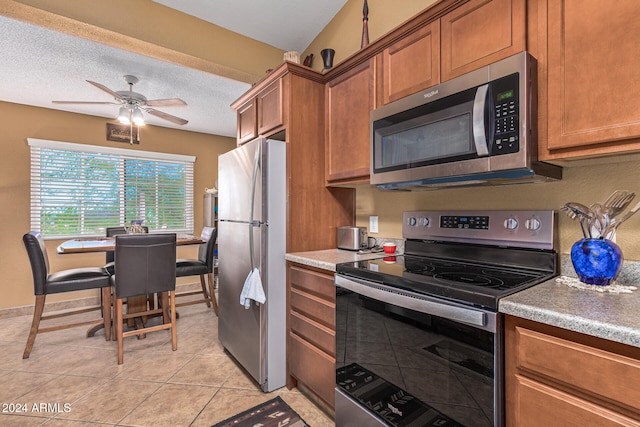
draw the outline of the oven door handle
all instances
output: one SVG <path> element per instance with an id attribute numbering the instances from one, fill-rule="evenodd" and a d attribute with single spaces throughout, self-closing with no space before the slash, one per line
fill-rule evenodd
<path id="1" fill-rule="evenodd" d="M 486 313 L 470 308 L 463 307 L 446 302 L 442 300 L 421 295 L 417 296 L 411 296 L 408 292 L 399 290 L 384 290 L 384 285 L 380 285 L 370 282 L 359 280 L 355 278 L 348 278 L 336 274 L 334 280 L 335 285 L 346 289 L 358 294 L 374 299 L 378 301 L 437 316 L 447 319 L 481 327 L 487 326 L 487 318 Z"/>

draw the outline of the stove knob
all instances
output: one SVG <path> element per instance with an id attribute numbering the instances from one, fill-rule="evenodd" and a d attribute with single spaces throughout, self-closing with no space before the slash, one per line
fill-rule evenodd
<path id="1" fill-rule="evenodd" d="M 416 226 L 417 222 L 416 218 L 414 217 L 409 217 L 407 220 L 408 225 L 411 226 Z"/>
<path id="2" fill-rule="evenodd" d="M 512 217 L 507 219 L 504 222 L 504 227 L 508 230 L 513 230 L 517 229 L 518 225 L 518 220 L 515 218 Z"/>
<path id="3" fill-rule="evenodd" d="M 540 229 L 541 227 L 541 222 L 538 218 L 532 217 L 533 218 L 529 219 L 525 222 L 525 227 L 529 230 L 536 231 Z"/>
<path id="4" fill-rule="evenodd" d="M 425 227 L 429 226 L 430 221 L 429 218 L 425 217 L 419 219 L 419 225 L 423 227 Z"/>

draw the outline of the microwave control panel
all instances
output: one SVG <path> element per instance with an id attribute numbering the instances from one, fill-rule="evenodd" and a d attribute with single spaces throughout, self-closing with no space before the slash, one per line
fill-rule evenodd
<path id="1" fill-rule="evenodd" d="M 491 87 L 493 110 L 494 136 L 494 143 L 492 149 L 492 154 L 495 155 L 517 152 L 519 149 L 519 113 L 518 74 L 516 73 L 491 82 Z"/>

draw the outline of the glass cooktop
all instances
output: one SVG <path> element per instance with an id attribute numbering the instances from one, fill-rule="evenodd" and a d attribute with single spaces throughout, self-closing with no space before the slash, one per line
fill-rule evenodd
<path id="1" fill-rule="evenodd" d="M 553 277 L 552 272 L 503 267 L 484 264 L 479 264 L 419 256 L 403 255 L 405 256 L 392 256 L 372 260 L 338 264 L 336 270 L 341 274 L 375 282 L 425 295 L 435 295 L 456 301 L 489 308 L 497 311 L 498 300 L 502 297 L 534 285 Z"/>

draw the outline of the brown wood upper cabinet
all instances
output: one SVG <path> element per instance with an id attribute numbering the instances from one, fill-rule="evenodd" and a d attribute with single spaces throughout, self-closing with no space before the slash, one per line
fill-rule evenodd
<path id="1" fill-rule="evenodd" d="M 326 153 L 325 157 L 326 165 L 326 180 L 328 184 L 334 184 L 360 182 L 368 182 L 370 172 L 370 146 L 369 115 L 371 110 L 375 108 L 375 94 L 376 60 L 372 58 L 326 83 L 325 92 L 326 130 L 325 135 Z"/>
<path id="2" fill-rule="evenodd" d="M 257 132 L 256 99 L 252 98 L 237 109 L 237 145 L 240 145 L 250 141 L 256 138 L 258 134 Z"/>
<path id="3" fill-rule="evenodd" d="M 599 0 L 534 0 L 529 7 L 529 37 L 533 55 L 538 58 L 540 74 L 539 81 L 539 95 L 540 159 L 557 159 L 600 155 L 640 149 L 640 57 L 636 54 L 640 37 L 640 3 L 636 0 L 619 0 L 608 7 Z"/>
<path id="4" fill-rule="evenodd" d="M 283 126 L 284 122 L 283 102 L 282 98 L 283 94 L 283 78 L 278 78 L 273 81 L 251 99 L 237 109 L 237 144 L 241 145 L 256 138 L 260 135 L 266 135 L 271 131 Z"/>
<path id="5" fill-rule="evenodd" d="M 525 0 L 472 0 L 441 17 L 441 80 L 445 81 L 505 58 L 525 50 L 526 35 L 525 18 Z"/>
<path id="6" fill-rule="evenodd" d="M 404 38 L 391 46 L 383 50 L 381 55 L 382 63 L 381 72 L 383 105 L 389 103 L 437 84 L 440 82 L 440 21 L 435 21 Z"/>

